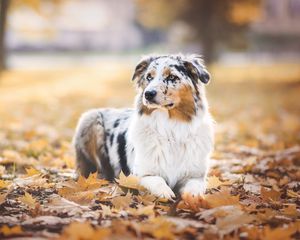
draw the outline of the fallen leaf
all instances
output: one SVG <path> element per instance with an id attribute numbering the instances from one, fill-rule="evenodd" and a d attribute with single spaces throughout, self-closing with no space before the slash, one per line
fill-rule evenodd
<path id="1" fill-rule="evenodd" d="M 278 201 L 280 199 L 281 193 L 277 191 L 272 189 L 268 189 L 264 187 L 261 187 L 261 196 L 263 200 L 268 201 L 272 200 L 273 201 Z"/>
<path id="2" fill-rule="evenodd" d="M 139 183 L 139 178 L 137 176 L 131 175 L 130 175 L 126 177 L 122 171 L 119 176 L 119 179 L 116 179 L 116 180 L 120 186 L 131 189 L 141 190 L 145 190 Z"/>
<path id="3" fill-rule="evenodd" d="M 111 215 L 112 213 L 111 208 L 108 206 L 101 204 L 100 205 L 102 210 L 101 213 L 103 218 L 104 218 Z"/>
<path id="4" fill-rule="evenodd" d="M 220 186 L 227 185 L 231 185 L 232 183 L 232 181 L 220 181 L 220 179 L 216 176 L 211 176 L 207 177 L 207 189 L 218 188 Z"/>
<path id="5" fill-rule="evenodd" d="M 287 190 L 287 195 L 292 198 L 300 198 L 300 195 L 298 193 L 291 190 Z"/>
<path id="6" fill-rule="evenodd" d="M 285 240 L 292 239 L 291 235 L 293 235 L 297 230 L 297 228 L 293 225 L 288 225 L 290 226 L 285 226 L 277 228 L 270 228 L 269 226 L 265 227 L 263 235 L 264 240 Z"/>
<path id="7" fill-rule="evenodd" d="M 80 240 L 98 240 L 105 239 L 111 234 L 111 230 L 107 228 L 93 228 L 89 222 L 73 222 L 64 228 L 61 239 Z"/>
<path id="8" fill-rule="evenodd" d="M 209 208 L 213 208 L 221 206 L 230 205 L 238 205 L 239 203 L 239 195 L 236 196 L 232 195 L 231 194 L 229 189 L 220 189 L 222 190 L 213 194 L 208 194 L 204 195 L 204 199 L 209 207 Z"/>
<path id="9" fill-rule="evenodd" d="M 227 234 L 235 230 L 236 230 L 245 224 L 247 224 L 253 222 L 256 218 L 252 215 L 245 213 L 241 210 L 236 209 L 236 211 L 235 212 L 231 214 L 221 218 L 217 218 L 216 222 L 216 226 L 218 229 L 219 233 L 222 237 Z"/>
<path id="10" fill-rule="evenodd" d="M 281 211 L 283 214 L 291 217 L 295 217 L 299 216 L 299 212 L 298 212 L 296 204 L 286 204 L 288 205 L 284 205 L 284 207 Z"/>
<path id="11" fill-rule="evenodd" d="M 36 175 L 38 175 L 42 173 L 36 169 L 32 167 L 24 169 L 26 170 L 26 176 L 29 177 Z"/>
<path id="12" fill-rule="evenodd" d="M 112 199 L 111 201 L 112 203 L 115 207 L 115 208 L 120 209 L 124 209 L 128 208 L 132 201 L 131 196 L 132 198 L 132 194 L 129 191 L 125 196 L 118 196 Z"/>
<path id="13" fill-rule="evenodd" d="M 77 183 L 78 184 L 78 188 L 82 191 L 86 190 L 90 190 L 97 189 L 104 185 L 108 184 L 108 181 L 104 179 L 99 179 L 98 176 L 97 172 L 94 173 L 89 175 L 88 178 L 84 178 L 81 174 L 79 177 Z"/>
<path id="14" fill-rule="evenodd" d="M 19 201 L 20 201 L 26 205 L 30 208 L 35 208 L 36 204 L 37 204 L 36 200 L 32 197 L 32 195 L 27 192 L 25 192 L 24 196 L 20 197 L 19 196 Z"/>
<path id="15" fill-rule="evenodd" d="M 6 225 L 2 226 L 0 229 L 0 233 L 4 235 L 5 236 L 17 235 L 23 233 L 22 228 L 19 226 L 15 226 L 11 227 L 11 228 Z"/>
<path id="16" fill-rule="evenodd" d="M 11 182 L 3 180 L 0 180 L 0 189 L 3 188 L 7 188 L 11 183 Z"/>
<path id="17" fill-rule="evenodd" d="M 2 193 L 4 194 L 0 194 L 0 205 L 4 203 L 6 200 L 6 198 L 8 194 L 6 193 Z"/>

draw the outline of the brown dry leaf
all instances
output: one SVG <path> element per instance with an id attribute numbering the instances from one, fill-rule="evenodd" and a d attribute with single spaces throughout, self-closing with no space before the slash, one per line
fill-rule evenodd
<path id="1" fill-rule="evenodd" d="M 0 205 L 4 203 L 6 200 L 6 198 L 8 194 L 6 193 L 2 193 L 4 194 L 0 194 Z"/>
<path id="2" fill-rule="evenodd" d="M 236 205 L 229 205 L 225 206 L 222 206 L 210 209 L 207 209 L 200 212 L 195 215 L 200 217 L 198 218 L 201 219 L 208 219 L 212 217 L 217 218 L 225 217 L 229 215 L 233 214 L 236 212 L 240 212 L 241 210 L 240 206 Z"/>
<path id="3" fill-rule="evenodd" d="M 283 214 L 291 217 L 295 217 L 299 216 L 299 211 L 298 213 L 296 204 L 286 204 L 288 205 L 284 205 L 284 207 L 281 211 Z"/>
<path id="4" fill-rule="evenodd" d="M 128 208 L 132 201 L 132 195 L 129 191 L 125 196 L 119 196 L 115 197 L 111 200 L 112 204 L 116 207 L 114 208 L 120 209 L 124 209 Z"/>
<path id="5" fill-rule="evenodd" d="M 224 188 L 220 191 L 213 194 L 208 194 L 204 195 L 204 199 L 207 203 L 207 205 L 211 208 L 228 205 L 238 205 L 239 203 L 239 195 L 236 196 L 232 195 L 231 194 L 229 189 L 225 188 Z"/>
<path id="6" fill-rule="evenodd" d="M 96 192 L 92 190 L 90 191 L 81 191 L 77 192 L 76 189 L 64 188 L 58 190 L 58 194 L 63 197 L 69 200 L 77 203 L 81 205 L 89 205 L 96 196 Z"/>
<path id="7" fill-rule="evenodd" d="M 35 175 L 28 177 L 24 178 L 22 177 L 14 179 L 14 181 L 13 182 L 20 187 L 36 187 L 49 188 L 53 186 L 55 184 L 51 183 L 48 183 L 46 178 L 45 178 L 40 175 Z"/>
<path id="8" fill-rule="evenodd" d="M 236 230 L 245 224 L 247 224 L 253 222 L 256 218 L 252 215 L 245 213 L 239 209 L 236 209 L 236 211 L 231 213 L 231 214 L 221 218 L 217 218 L 216 222 L 216 226 L 218 229 L 220 235 L 223 236 L 235 230 Z"/>
<path id="9" fill-rule="evenodd" d="M 36 175 L 38 175 L 42 173 L 33 167 L 31 167 L 29 168 L 24 169 L 26 170 L 26 176 L 29 177 Z"/>
<path id="10" fill-rule="evenodd" d="M 287 190 L 287 195 L 292 198 L 300 198 L 300 194 L 298 194 L 298 193 L 291 190 Z"/>
<path id="11" fill-rule="evenodd" d="M 270 200 L 274 201 L 278 201 L 280 199 L 281 193 L 277 191 L 272 189 L 268 190 L 267 188 L 263 187 L 261 187 L 261 196 L 264 201 L 270 201 Z"/>
<path id="12" fill-rule="evenodd" d="M 295 239 L 291 237 L 297 230 L 297 226 L 292 224 L 290 225 L 281 227 L 273 229 L 267 226 L 264 230 L 263 237 L 264 240 L 283 240 Z"/>
<path id="13" fill-rule="evenodd" d="M 141 190 L 145 190 L 139 183 L 139 178 L 137 176 L 131 175 L 130 175 L 126 177 L 122 171 L 119 176 L 119 179 L 116 179 L 116 180 L 120 186 L 131 189 Z"/>
<path id="14" fill-rule="evenodd" d="M 37 204 L 36 200 L 32 197 L 32 195 L 27 192 L 25 192 L 24 196 L 20 197 L 19 196 L 19 201 L 20 201 L 26 205 L 30 208 L 35 208 L 36 204 Z"/>
<path id="15" fill-rule="evenodd" d="M 11 182 L 3 180 L 0 180 L 0 189 L 3 188 L 7 188 L 11 183 Z"/>
<path id="16" fill-rule="evenodd" d="M 23 233 L 23 231 L 21 227 L 19 226 L 15 226 L 10 228 L 9 226 L 5 225 L 0 228 L 0 233 L 4 235 L 5 236 L 17 235 Z"/>
<path id="17" fill-rule="evenodd" d="M 71 215 L 82 214 L 84 210 L 85 211 L 89 210 L 90 209 L 86 206 L 82 206 L 74 202 L 68 200 L 57 195 L 56 195 L 52 197 L 51 198 L 49 202 L 49 203 L 44 204 L 45 208 L 51 211 L 59 212 L 64 213 L 68 213 L 68 215 L 73 216 Z"/>
<path id="18" fill-rule="evenodd" d="M 218 188 L 220 186 L 226 185 L 230 185 L 234 182 L 230 181 L 220 181 L 220 179 L 216 176 L 211 176 L 207 177 L 207 189 Z"/>

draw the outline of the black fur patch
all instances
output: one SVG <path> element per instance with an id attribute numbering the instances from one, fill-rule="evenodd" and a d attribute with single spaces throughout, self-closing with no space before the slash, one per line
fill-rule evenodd
<path id="1" fill-rule="evenodd" d="M 129 168 L 127 164 L 126 144 L 126 140 L 125 135 L 126 135 L 126 131 L 123 131 L 125 132 L 119 134 L 117 138 L 118 146 L 118 152 L 121 168 L 124 174 L 127 176 L 131 173 L 130 172 Z"/>
<path id="2" fill-rule="evenodd" d="M 185 66 L 181 65 L 174 65 L 175 68 L 184 75 L 189 77 L 191 80 L 196 92 L 198 98 L 199 95 L 199 92 L 196 84 L 195 77 L 191 72 L 187 70 Z"/>
<path id="3" fill-rule="evenodd" d="M 110 163 L 110 160 L 108 156 L 108 149 L 106 145 L 106 144 L 103 146 L 97 152 L 97 153 L 100 159 L 101 164 L 101 168 L 100 173 L 104 178 L 110 181 L 113 181 L 115 177 L 113 168 L 112 167 Z"/>
<path id="4" fill-rule="evenodd" d="M 115 128 L 119 126 L 120 122 L 120 119 L 117 119 L 114 123 L 113 127 Z"/>
<path id="5" fill-rule="evenodd" d="M 113 132 L 110 136 L 110 143 L 112 146 L 114 138 L 114 135 Z"/>

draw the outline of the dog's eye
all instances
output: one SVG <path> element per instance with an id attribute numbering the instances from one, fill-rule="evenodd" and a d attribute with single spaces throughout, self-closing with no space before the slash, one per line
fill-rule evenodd
<path id="1" fill-rule="evenodd" d="M 169 75 L 168 79 L 171 81 L 173 81 L 177 79 L 177 77 L 176 76 L 171 74 L 172 75 Z"/>
<path id="2" fill-rule="evenodd" d="M 146 77 L 147 80 L 150 81 L 153 79 L 151 75 L 152 74 L 148 74 Z"/>

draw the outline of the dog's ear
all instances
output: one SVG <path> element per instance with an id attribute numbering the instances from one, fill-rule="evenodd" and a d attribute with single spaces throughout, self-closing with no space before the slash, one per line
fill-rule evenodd
<path id="1" fill-rule="evenodd" d="M 201 56 L 197 55 L 192 55 L 185 59 L 184 61 L 184 65 L 187 71 L 190 78 L 192 78 L 193 81 L 198 82 L 198 80 L 199 80 L 205 84 L 207 84 L 208 83 L 210 79 L 210 75 L 206 68 L 205 67 L 204 62 Z"/>
<path id="2" fill-rule="evenodd" d="M 134 73 L 132 77 L 132 81 L 136 80 L 137 78 L 140 79 L 141 79 L 141 78 L 150 64 L 155 58 L 156 60 L 156 57 L 154 56 L 147 56 L 145 57 L 144 57 L 140 60 L 135 69 Z"/>

